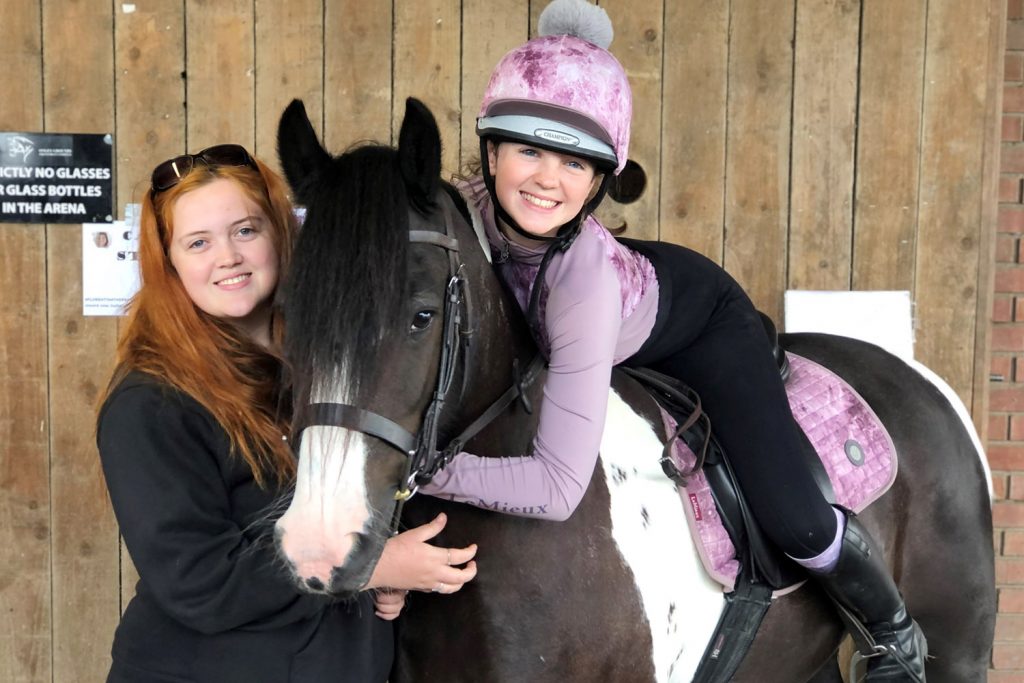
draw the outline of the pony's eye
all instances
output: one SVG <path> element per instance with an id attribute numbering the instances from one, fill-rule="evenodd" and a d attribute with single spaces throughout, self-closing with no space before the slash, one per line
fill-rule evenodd
<path id="1" fill-rule="evenodd" d="M 434 317 L 435 313 L 429 310 L 421 310 L 414 314 L 411 326 L 411 331 L 421 331 L 426 329 L 431 323 Z"/>

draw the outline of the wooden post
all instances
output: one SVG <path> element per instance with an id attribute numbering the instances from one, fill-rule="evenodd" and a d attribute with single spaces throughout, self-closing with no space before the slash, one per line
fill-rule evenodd
<path id="1" fill-rule="evenodd" d="M 49 334 L 50 434 L 50 478 L 52 526 L 53 679 L 64 682 L 104 680 L 109 666 L 108 644 L 119 617 L 119 544 L 116 524 L 109 504 L 94 441 L 96 401 L 107 382 L 116 335 L 116 323 L 112 318 L 82 317 L 82 236 L 79 224 L 47 225 L 47 301 Z M 47 132 L 114 133 L 113 27 L 112 4 L 101 0 L 86 0 L 76 3 L 43 0 L 44 127 Z"/>
<path id="2" fill-rule="evenodd" d="M 0 323 L 0 445 L 0 468 L 3 484 L 0 488 L 0 570 L 7 578 L 0 587 L 0 679 L 7 681 L 51 681 L 52 631 L 49 462 L 49 401 L 47 351 L 46 233 L 43 225 L 0 224 L 0 291 L 5 292 Z M 0 26 L 0 45 L 18 46 L 17 51 L 4 50 L 4 68 L 0 70 L 0 91 L 20 96 L 0 98 L 0 131 L 39 131 L 43 126 L 41 19 L 39 2 L 20 2 L 6 8 Z"/>

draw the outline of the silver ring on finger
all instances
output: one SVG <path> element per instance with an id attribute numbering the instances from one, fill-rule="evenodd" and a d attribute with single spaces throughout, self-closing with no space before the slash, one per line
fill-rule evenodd
<path id="1" fill-rule="evenodd" d="M 444 582 L 438 582 L 438 583 L 432 590 L 432 592 L 437 592 L 439 593 L 444 592 L 447 586 Z"/>
<path id="2" fill-rule="evenodd" d="M 450 566 L 452 565 L 451 556 L 451 549 L 447 549 L 447 558 L 446 563 L 449 567 Z"/>

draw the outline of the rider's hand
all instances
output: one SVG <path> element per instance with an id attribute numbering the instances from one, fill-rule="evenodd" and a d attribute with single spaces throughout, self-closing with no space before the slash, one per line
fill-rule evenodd
<path id="1" fill-rule="evenodd" d="M 409 530 L 389 539 L 369 581 L 364 588 L 386 588 L 453 593 L 475 577 L 478 569 L 473 559 L 477 551 L 476 543 L 464 548 L 443 548 L 426 543 L 442 531 L 446 523 L 446 516 L 442 513 L 429 523 Z"/>

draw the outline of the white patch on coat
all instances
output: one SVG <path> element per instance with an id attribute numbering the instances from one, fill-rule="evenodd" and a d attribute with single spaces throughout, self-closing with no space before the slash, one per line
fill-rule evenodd
<path id="1" fill-rule="evenodd" d="M 659 437 L 645 419 L 639 416 L 612 389 L 609 396 L 607 420 L 601 445 L 601 460 L 611 496 L 612 535 L 624 560 L 634 575 L 651 630 L 656 680 L 660 682 L 691 681 L 724 607 L 723 589 L 708 577 L 697 554 L 686 519 L 680 493 L 663 472 L 658 462 L 662 448 Z"/>
<path id="2" fill-rule="evenodd" d="M 946 381 L 928 367 L 913 359 L 905 359 L 908 364 L 926 379 L 932 383 L 950 402 L 971 438 L 984 471 L 990 502 L 994 499 L 992 479 L 992 473 L 983 447 L 967 408 L 958 395 Z"/>

